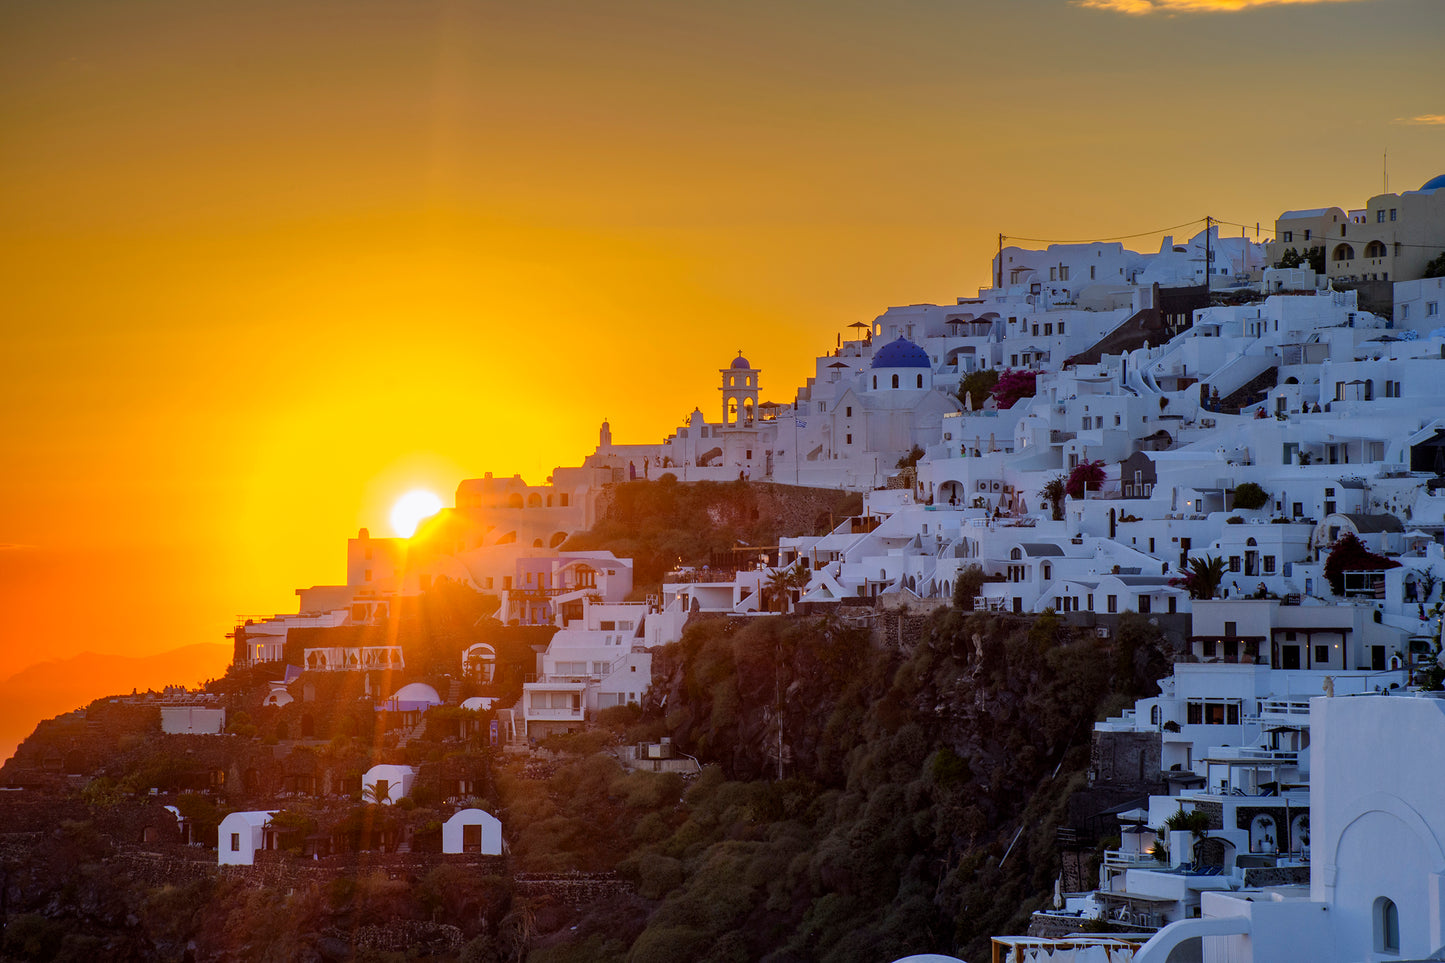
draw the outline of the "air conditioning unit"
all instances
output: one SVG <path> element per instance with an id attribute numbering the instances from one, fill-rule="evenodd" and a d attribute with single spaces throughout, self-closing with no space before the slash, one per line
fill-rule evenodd
<path id="1" fill-rule="evenodd" d="M 1097 626 L 1095 631 L 1098 639 L 1107 639 L 1110 637 L 1111 631 L 1108 626 Z"/>
<path id="2" fill-rule="evenodd" d="M 978 481 L 977 484 L 977 490 L 981 492 L 988 492 L 988 483 L 985 481 Z"/>
<path id="3" fill-rule="evenodd" d="M 991 490 L 994 492 L 999 492 L 1002 487 L 1001 482 L 996 480 L 991 482 Z"/>

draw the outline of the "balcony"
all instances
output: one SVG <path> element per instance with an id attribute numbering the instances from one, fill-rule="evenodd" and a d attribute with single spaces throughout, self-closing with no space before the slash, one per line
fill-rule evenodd
<path id="1" fill-rule="evenodd" d="M 536 707 L 528 705 L 524 712 L 525 718 L 530 721 L 561 721 L 582 720 L 584 710 L 580 707 Z"/>

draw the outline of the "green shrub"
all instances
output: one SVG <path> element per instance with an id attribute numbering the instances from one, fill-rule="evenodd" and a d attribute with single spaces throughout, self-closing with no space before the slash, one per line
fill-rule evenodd
<path id="1" fill-rule="evenodd" d="M 1236 508 L 1248 510 L 1256 510 L 1262 508 L 1269 502 L 1270 496 L 1266 490 L 1254 482 L 1246 482 L 1237 486 L 1234 490 L 1234 504 Z"/>

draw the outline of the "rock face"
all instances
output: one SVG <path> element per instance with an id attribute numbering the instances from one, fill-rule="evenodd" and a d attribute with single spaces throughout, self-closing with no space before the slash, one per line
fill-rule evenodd
<path id="1" fill-rule="evenodd" d="M 898 893 L 911 890 L 927 897 L 929 925 L 955 934 L 928 944 L 976 956 L 987 949 L 987 935 L 1025 926 L 1028 908 L 1043 901 L 1060 869 L 1055 834 L 1064 824 L 1069 795 L 1086 782 L 1092 723 L 1110 697 L 1121 702 L 1147 690 L 1167 665 L 1164 640 L 1148 625 L 1132 625 L 1108 643 L 1053 616 L 1031 619 L 941 610 L 923 620 L 910 613 L 843 618 L 712 619 L 691 623 L 681 642 L 655 661 L 655 694 L 668 708 L 666 722 L 676 744 L 742 782 L 779 778 L 805 781 L 834 803 L 810 850 L 817 893 L 853 894 L 860 919 L 901 912 Z"/>

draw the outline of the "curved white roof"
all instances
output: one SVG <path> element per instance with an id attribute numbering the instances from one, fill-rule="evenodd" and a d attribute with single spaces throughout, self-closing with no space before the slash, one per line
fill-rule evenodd
<path id="1" fill-rule="evenodd" d="M 434 688 L 427 684 L 418 682 L 405 685 L 391 697 L 395 700 L 401 702 L 425 702 L 438 705 L 443 701 Z"/>

